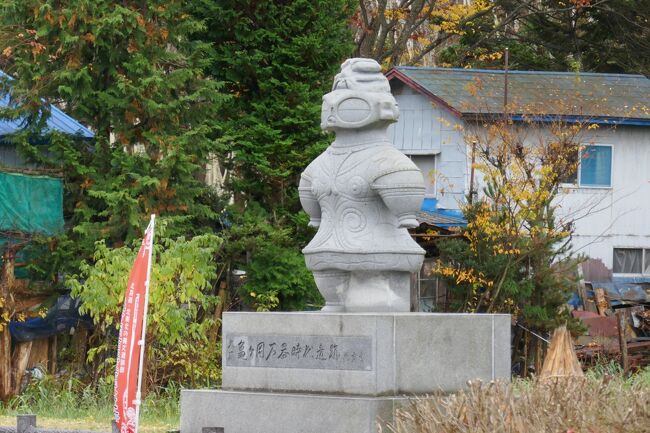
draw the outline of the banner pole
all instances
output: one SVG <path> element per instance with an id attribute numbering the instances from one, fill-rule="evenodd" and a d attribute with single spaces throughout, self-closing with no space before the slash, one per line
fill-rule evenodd
<path id="1" fill-rule="evenodd" d="M 151 275 L 153 246 L 155 223 L 155 214 L 152 214 L 147 231 L 151 230 L 151 235 L 149 240 L 148 263 L 145 285 L 145 293 L 143 319 L 142 332 L 141 338 L 138 343 L 140 346 L 140 353 L 138 377 L 138 384 L 135 403 L 136 407 L 135 428 L 134 433 L 138 433 L 139 425 L 139 419 L 141 403 L 141 388 L 143 376 L 143 370 L 145 350 L 146 331 L 149 295 L 150 275 Z"/>

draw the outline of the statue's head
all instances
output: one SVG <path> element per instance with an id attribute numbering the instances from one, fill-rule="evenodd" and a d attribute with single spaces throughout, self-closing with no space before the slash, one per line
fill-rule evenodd
<path id="1" fill-rule="evenodd" d="M 335 78 L 331 92 L 323 96 L 323 100 L 321 116 L 321 129 L 329 131 L 334 131 L 338 129 L 359 129 L 377 123 L 389 123 L 397 121 L 399 114 L 397 104 L 391 93 L 388 81 L 381 71 L 380 65 L 374 59 L 354 58 L 344 62 L 341 67 L 341 71 Z"/>

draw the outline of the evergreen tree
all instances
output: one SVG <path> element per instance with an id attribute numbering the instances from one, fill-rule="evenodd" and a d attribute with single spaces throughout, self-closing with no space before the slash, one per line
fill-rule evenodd
<path id="1" fill-rule="evenodd" d="M 194 4 L 194 16 L 206 22 L 206 30 L 196 37 L 213 43 L 214 53 L 207 73 L 223 83 L 232 97 L 220 113 L 223 129 L 220 154 L 226 157 L 223 162 L 228 172 L 227 187 L 234 197 L 235 205 L 231 215 L 233 227 L 225 233 L 224 261 L 245 269 L 249 275 L 241 294 L 244 301 L 258 309 L 300 309 L 318 304 L 320 298 L 311 275 L 306 269 L 300 249 L 311 235 L 307 229 L 307 219 L 299 204 L 297 189 L 300 174 L 311 160 L 326 148 L 331 139 L 322 133 L 319 126 L 322 95 L 328 92 L 341 63 L 352 52 L 352 40 L 347 21 L 353 12 L 350 0 L 297 0 L 293 1 L 203 0 Z"/>
<path id="2" fill-rule="evenodd" d="M 330 89 L 333 77 L 342 61 L 352 52 L 351 36 L 347 27 L 347 18 L 353 13 L 349 0 L 246 1 L 236 0 L 204 0 L 196 3 L 195 14 L 206 22 L 206 30 L 200 37 L 213 43 L 215 52 L 208 70 L 217 80 L 225 82 L 228 92 L 234 96 L 221 113 L 224 123 L 223 153 L 230 155 L 225 165 L 232 171 L 229 180 L 236 199 L 241 203 L 252 200 L 261 203 L 265 209 L 273 213 L 277 221 L 299 209 L 296 187 L 300 173 L 313 158 L 323 151 L 330 141 L 319 129 L 321 96 Z"/>
<path id="3" fill-rule="evenodd" d="M 524 43 L 529 44 L 534 41 L 549 53 L 550 57 L 587 71 L 596 72 L 635 73 L 650 74 L 650 3 L 645 0 L 617 0 L 595 1 L 589 0 L 573 1 L 570 8 L 564 2 L 556 0 L 548 0 L 541 3 L 540 11 L 527 17 L 522 39 Z"/>
<path id="4" fill-rule="evenodd" d="M 209 152 L 214 151 L 215 119 L 224 98 L 217 80 L 203 78 L 211 46 L 190 36 L 202 29 L 201 23 L 187 13 L 185 2 L 176 0 L 114 1 L 98 0 L 3 0 L 0 5 L 2 69 L 15 77 L 11 83 L 11 95 L 17 106 L 5 116 L 27 116 L 43 119 L 42 107 L 57 103 L 97 134 L 92 143 L 52 135 L 46 153 L 31 139 L 43 122 L 32 124 L 33 130 L 14 138 L 23 153 L 43 164 L 63 168 L 66 178 L 66 217 L 70 229 L 60 252 L 69 254 L 61 264 L 75 265 L 82 258 L 92 253 L 94 241 L 107 238 L 109 244 L 119 244 L 140 235 L 149 213 L 159 214 L 170 223 L 170 236 L 195 232 L 203 226 L 213 224 L 216 215 L 199 175 Z"/>
<path id="5" fill-rule="evenodd" d="M 459 67 L 490 68 L 503 68 L 502 54 L 507 47 L 510 51 L 510 65 L 511 69 L 530 70 L 578 71 L 650 74 L 650 25 L 650 3 L 643 0 L 575 0 L 568 2 L 557 0 L 545 0 L 537 2 L 523 2 L 508 0 L 496 0 L 489 15 L 482 15 L 465 25 L 457 42 L 442 51 L 439 60 L 444 64 Z"/>

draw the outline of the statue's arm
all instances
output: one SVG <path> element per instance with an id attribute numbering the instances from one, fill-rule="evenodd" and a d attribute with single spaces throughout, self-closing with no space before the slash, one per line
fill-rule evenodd
<path id="1" fill-rule="evenodd" d="M 314 227 L 319 227 L 321 219 L 321 209 L 316 196 L 312 193 L 312 182 L 310 177 L 304 173 L 301 176 L 298 190 L 301 204 L 304 209 L 310 217 L 309 226 Z"/>
<path id="2" fill-rule="evenodd" d="M 421 172 L 416 168 L 403 168 L 386 172 L 377 177 L 373 183 L 372 187 L 380 196 L 390 211 L 397 217 L 399 228 L 413 228 L 419 225 L 416 218 L 416 213 L 420 210 L 425 190 L 424 181 Z"/>

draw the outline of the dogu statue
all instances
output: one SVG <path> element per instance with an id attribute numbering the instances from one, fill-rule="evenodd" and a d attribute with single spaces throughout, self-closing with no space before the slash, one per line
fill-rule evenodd
<path id="1" fill-rule="evenodd" d="M 407 229 L 418 226 L 415 215 L 421 206 L 425 188 L 422 174 L 413 162 L 392 145 L 387 134 L 388 125 L 397 121 L 399 114 L 398 106 L 390 91 L 390 87 L 377 62 L 371 59 L 353 58 L 342 64 L 341 71 L 335 78 L 332 91 L 323 97 L 321 120 L 321 129 L 335 133 L 335 141 L 305 169 L 301 176 L 299 194 L 302 206 L 310 217 L 310 225 L 318 228 L 316 235 L 303 250 L 307 267 L 312 271 L 318 288 L 326 302 L 323 311 L 338 312 L 365 312 L 410 311 L 410 274 L 421 269 L 425 251 L 410 237 Z"/>

